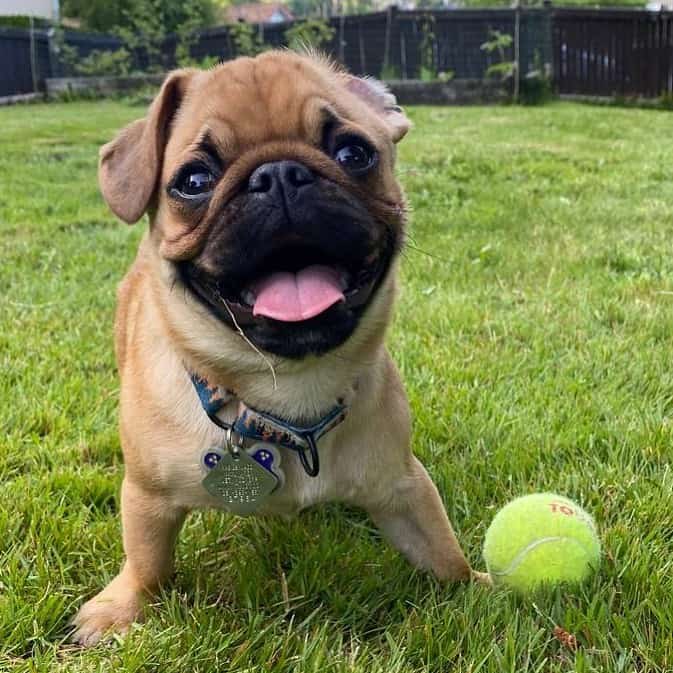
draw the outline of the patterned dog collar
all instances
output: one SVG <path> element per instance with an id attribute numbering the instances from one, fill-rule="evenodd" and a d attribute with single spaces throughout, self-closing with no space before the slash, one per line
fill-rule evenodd
<path id="1" fill-rule="evenodd" d="M 210 384 L 206 378 L 191 372 L 190 377 L 205 412 L 211 421 L 219 427 L 237 435 L 243 439 L 251 441 L 261 441 L 296 451 L 305 472 L 312 477 L 318 476 L 319 470 L 318 440 L 338 425 L 345 419 L 348 408 L 344 400 L 340 399 L 334 407 L 314 424 L 307 426 L 301 426 L 284 420 L 267 413 L 251 408 L 241 401 L 239 405 L 238 414 L 232 424 L 222 421 L 217 414 L 225 406 L 235 398 L 235 393 Z"/>

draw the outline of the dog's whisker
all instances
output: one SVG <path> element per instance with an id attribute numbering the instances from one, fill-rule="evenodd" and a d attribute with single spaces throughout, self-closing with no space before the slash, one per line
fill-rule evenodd
<path id="1" fill-rule="evenodd" d="M 376 362 L 375 360 L 359 360 L 351 358 L 341 355 L 334 355 L 333 358 L 334 360 L 351 364 L 361 367 L 370 367 L 375 366 Z"/>
<path id="2" fill-rule="evenodd" d="M 405 249 L 408 248 L 414 251 L 425 255 L 429 257 L 445 263 L 450 263 L 450 260 L 448 259 L 429 252 L 413 244 L 408 240 L 405 245 Z"/>
<path id="3" fill-rule="evenodd" d="M 218 290 L 214 289 L 217 295 L 229 314 L 236 330 L 243 339 L 252 349 L 255 352 L 259 355 L 268 367 L 270 369 L 273 381 L 273 391 L 277 390 L 277 379 L 275 370 L 273 364 L 264 354 L 260 349 L 255 346 L 253 342 L 249 339 L 240 326 L 226 299 L 222 297 Z"/>

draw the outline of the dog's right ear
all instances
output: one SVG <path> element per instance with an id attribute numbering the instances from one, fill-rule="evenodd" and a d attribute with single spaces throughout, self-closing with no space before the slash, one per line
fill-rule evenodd
<path id="1" fill-rule="evenodd" d="M 115 139 L 102 147 L 99 154 L 99 184 L 104 198 L 113 212 L 121 219 L 130 224 L 137 222 L 147 210 L 153 199 L 161 171 L 164 148 L 167 142 L 171 122 L 182 100 L 190 80 L 199 71 L 185 69 L 172 72 L 164 82 L 159 93 L 150 106 L 146 117 L 131 123 L 120 132 Z"/>
<path id="2" fill-rule="evenodd" d="M 407 133 L 412 125 L 401 108 L 397 105 L 396 98 L 383 82 L 371 77 L 357 77 L 350 75 L 346 75 L 345 80 L 346 88 L 367 104 L 370 108 L 376 112 L 386 125 L 394 143 L 399 142 Z"/>

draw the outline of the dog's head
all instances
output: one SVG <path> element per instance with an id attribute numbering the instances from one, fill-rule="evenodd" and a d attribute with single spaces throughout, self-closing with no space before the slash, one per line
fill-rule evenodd
<path id="1" fill-rule="evenodd" d="M 239 326 L 257 347 L 279 356 L 293 358 L 326 352 L 345 342 L 357 328 L 376 294 L 385 283 L 403 238 L 404 200 L 394 177 L 394 145 L 408 130 L 409 122 L 380 82 L 352 77 L 317 58 L 275 51 L 253 59 L 241 58 L 208 71 L 182 70 L 170 74 L 145 118 L 131 124 L 101 150 L 100 182 L 103 195 L 114 212 L 130 224 L 149 212 L 152 238 L 162 258 L 173 266 L 176 280 L 229 329 Z"/>

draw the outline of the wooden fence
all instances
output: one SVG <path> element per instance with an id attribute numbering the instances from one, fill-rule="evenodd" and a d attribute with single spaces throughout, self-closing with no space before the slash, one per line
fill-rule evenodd
<path id="1" fill-rule="evenodd" d="M 519 23 L 520 76 L 546 65 L 551 70 L 555 89 L 562 94 L 641 96 L 652 97 L 673 93 L 673 13 L 632 10 L 584 10 L 546 6 L 538 9 L 504 9 L 401 11 L 393 7 L 384 12 L 331 18 L 334 38 L 323 48 L 355 73 L 403 79 L 418 78 L 423 66 L 436 73 L 449 72 L 457 79 L 482 79 L 490 66 L 499 61 L 500 56 L 486 53 L 481 47 L 495 30 L 514 36 L 515 23 Z M 54 42 L 44 30 L 34 31 L 32 42 L 28 30 L 0 29 L 0 96 L 33 91 L 34 84 L 41 90 L 45 77 L 71 74 L 59 58 Z M 192 50 L 192 57 L 215 56 L 225 61 L 237 55 L 229 29 L 224 26 L 200 32 Z M 68 32 L 62 38 L 83 57 L 95 49 L 116 49 L 123 43 L 116 37 Z M 263 42 L 272 46 L 284 46 L 289 23 L 257 27 Z M 166 66 L 173 66 L 177 37 L 171 36 L 164 42 L 163 59 Z M 135 67 L 141 69 L 147 65 L 147 57 L 141 52 L 134 52 Z M 514 50 L 510 47 L 504 53 L 505 60 L 514 60 Z"/>
<path id="2" fill-rule="evenodd" d="M 554 80 L 558 93 L 606 96 L 630 96 L 657 97 L 663 94 L 673 95 L 673 12 L 657 12 L 613 10 L 572 10 L 555 10 L 553 20 Z"/>
<path id="3" fill-rule="evenodd" d="M 0 97 L 43 91 L 45 78 L 70 74 L 68 67 L 59 57 L 60 41 L 55 39 L 54 30 L 37 29 L 33 31 L 14 28 L 0 28 Z M 76 49 L 80 57 L 85 57 L 95 50 L 115 50 L 123 46 L 122 40 L 113 36 L 72 31 L 64 31 L 61 41 L 65 44 Z"/>
<path id="4" fill-rule="evenodd" d="M 393 7 L 389 11 L 332 18 L 330 23 L 334 33 L 333 40 L 322 47 L 355 74 L 382 75 L 399 79 L 413 79 L 419 76 L 422 63 L 422 41 L 429 43 L 429 62 L 424 64 L 436 72 L 450 72 L 458 79 L 483 78 L 489 66 L 497 62 L 499 57 L 486 53 L 480 46 L 491 38 L 491 31 L 497 30 L 510 34 L 514 33 L 515 13 L 509 9 L 401 11 Z M 526 72 L 533 67 L 536 51 L 543 61 L 551 62 L 551 35 L 549 27 L 550 11 L 541 9 L 530 9 L 521 12 L 522 54 L 522 70 Z M 212 55 L 219 55 L 225 60 L 236 55 L 227 28 L 224 26 L 200 32 L 198 41 L 192 48 L 192 55 L 197 58 Z M 258 28 L 260 37 L 270 46 L 282 46 L 286 44 L 285 33 L 290 24 L 276 24 Z M 504 58 L 513 59 L 513 48 L 508 48 Z M 170 48 L 174 48 L 176 39 L 171 37 Z"/>
<path id="5" fill-rule="evenodd" d="M 49 50 L 47 37 L 45 31 L 35 31 L 32 38 L 28 30 L 9 28 L 0 29 L 0 97 L 30 93 L 41 88 L 44 77 L 51 72 L 49 60 Z"/>

